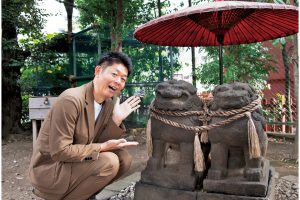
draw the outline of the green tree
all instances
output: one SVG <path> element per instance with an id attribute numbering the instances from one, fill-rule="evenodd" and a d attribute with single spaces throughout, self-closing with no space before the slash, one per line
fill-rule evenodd
<path id="1" fill-rule="evenodd" d="M 139 25 L 153 19 L 161 14 L 162 15 L 168 12 L 169 1 L 160 2 L 158 1 L 149 1 L 145 2 L 142 0 L 137 0 L 123 1 L 122 8 L 118 7 L 118 1 L 114 0 L 107 1 L 83 0 L 76 0 L 76 5 L 81 11 L 79 20 L 82 26 L 86 26 L 92 23 L 94 24 L 98 24 L 98 29 L 96 29 L 102 40 L 106 41 L 107 37 L 111 39 L 113 45 L 117 43 L 121 44 L 114 36 L 114 25 L 118 24 L 115 21 L 118 16 L 113 14 L 119 9 L 122 9 L 123 22 L 119 30 L 121 33 L 122 39 L 127 42 L 126 45 L 122 46 L 123 51 L 128 54 L 132 58 L 135 69 L 134 70 L 135 72 L 128 82 L 140 83 L 141 82 L 154 82 L 158 81 L 160 67 L 161 65 L 168 66 L 161 72 L 165 73 L 166 79 L 171 79 L 170 56 L 169 47 L 163 47 L 159 50 L 158 46 L 139 44 L 133 38 L 132 33 L 135 28 Z M 174 48 L 173 51 L 174 57 L 173 62 L 174 60 L 173 71 L 178 67 L 178 50 Z M 111 50 L 118 50 L 118 48 L 116 49 L 112 47 Z M 104 45 L 100 48 L 105 49 Z M 159 56 L 160 52 L 162 56 Z"/>
<path id="2" fill-rule="evenodd" d="M 299 73 L 298 60 L 299 62 L 298 53 L 298 41 L 297 34 L 293 35 L 293 37 L 289 37 L 282 38 L 275 40 L 273 44 L 275 45 L 280 41 L 281 46 L 281 50 L 284 68 L 285 68 L 285 79 L 289 79 L 285 81 L 285 94 L 287 105 L 286 104 L 288 119 L 289 117 L 288 121 L 292 121 L 292 117 L 290 115 L 290 78 L 293 78 L 294 82 L 294 90 L 296 102 L 296 108 L 298 108 L 299 104 Z M 299 140 L 298 142 L 299 134 L 299 123 L 297 119 L 296 122 L 295 141 L 294 148 L 293 157 L 298 163 L 298 148 Z M 282 4 L 288 4 L 293 5 L 298 7 L 299 1 L 297 0 L 268 0 L 267 2 Z M 286 49 L 286 40 L 289 38 L 292 40 L 292 44 L 290 49 Z M 289 77 L 290 75 L 289 63 L 293 62 L 293 77 Z M 297 114 L 298 116 L 298 111 Z"/>
<path id="3" fill-rule="evenodd" d="M 65 37 L 64 35 L 54 34 L 45 34 L 35 38 L 34 39 L 29 37 L 20 39 L 18 41 L 20 45 L 24 51 L 30 51 L 30 56 L 28 56 L 23 65 L 21 69 L 21 76 L 18 82 L 20 84 L 23 103 L 22 112 L 22 126 L 26 125 L 28 121 L 28 101 L 30 96 L 35 95 L 41 96 L 44 95 L 58 95 L 64 90 L 69 87 L 70 84 L 68 80 L 68 65 L 69 61 L 67 55 L 67 54 L 54 51 L 50 50 L 49 47 L 55 41 L 54 38 Z"/>
<path id="4" fill-rule="evenodd" d="M 111 44 L 111 50 L 118 51 L 122 51 L 122 38 L 128 34 L 129 30 L 133 30 L 134 27 L 139 21 L 138 15 L 139 11 L 143 6 L 143 0 L 130 0 L 126 1 L 120 0 L 76 0 L 76 4 L 77 4 L 80 11 L 80 18 L 79 20 L 83 26 L 94 24 L 99 25 L 101 32 L 108 27 L 110 32 Z"/>
<path id="5" fill-rule="evenodd" d="M 275 62 L 272 57 L 272 55 L 268 54 L 267 49 L 263 47 L 259 42 L 254 44 L 250 44 L 230 46 L 225 46 L 224 49 L 223 59 L 225 72 L 224 73 L 224 82 L 228 83 L 236 81 L 250 83 L 258 88 L 263 88 L 268 76 L 269 70 L 275 70 L 274 66 Z M 219 70 L 219 64 L 218 62 L 219 58 L 218 47 L 206 47 L 204 50 L 206 54 L 205 59 L 205 64 L 200 65 L 197 71 L 197 76 L 202 84 L 218 84 Z"/>
<path id="6" fill-rule="evenodd" d="M 43 17 L 45 16 L 41 9 L 37 8 L 35 0 L 4 0 L 2 3 L 2 94 L 4 98 L 2 98 L 2 137 L 4 138 L 13 133 L 17 133 L 21 131 L 21 117 L 22 103 L 20 87 L 18 81 L 21 74 L 20 70 L 23 65 L 25 60 L 31 53 L 27 51 L 24 51 L 20 48 L 17 39 L 19 33 L 30 37 L 34 37 L 39 34 L 44 22 Z"/>

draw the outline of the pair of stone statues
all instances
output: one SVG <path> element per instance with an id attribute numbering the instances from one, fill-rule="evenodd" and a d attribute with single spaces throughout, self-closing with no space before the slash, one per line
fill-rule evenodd
<path id="1" fill-rule="evenodd" d="M 141 176 L 140 186 L 138 183 L 135 199 L 150 199 L 145 197 L 141 198 L 139 193 L 150 185 L 160 188 L 194 192 L 198 191 L 245 196 L 256 196 L 263 197 L 267 195 L 269 184 L 269 163 L 265 158 L 268 140 L 263 128 L 266 124 L 259 107 L 260 100 L 254 89 L 250 85 L 243 83 L 236 83 L 219 85 L 213 91 L 213 99 L 202 99 L 197 96 L 195 86 L 183 81 L 169 81 L 158 84 L 156 88 L 156 97 L 151 106 L 150 117 L 151 122 L 148 140 L 151 140 L 148 146 L 151 150 L 147 165 Z"/>

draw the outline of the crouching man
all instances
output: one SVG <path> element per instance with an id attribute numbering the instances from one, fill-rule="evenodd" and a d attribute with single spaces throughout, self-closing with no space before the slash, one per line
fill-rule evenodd
<path id="1" fill-rule="evenodd" d="M 51 108 L 40 130 L 37 140 L 37 144 L 34 148 L 29 169 L 29 181 L 34 187 L 34 193 L 41 198 L 52 200 L 64 199 L 81 200 L 87 199 L 96 194 L 108 184 L 117 179 L 127 171 L 130 167 L 132 158 L 129 154 L 123 147 L 137 145 L 137 142 L 128 142 L 122 138 L 125 128 L 122 122 L 127 116 L 139 107 L 140 98 L 133 96 L 129 98 L 121 104 L 118 98 L 114 104 L 111 98 L 123 89 L 126 81 L 132 70 L 131 60 L 124 54 L 116 52 L 110 52 L 101 58 L 95 68 L 95 76 L 92 81 L 82 86 L 68 89 L 60 95 L 55 103 Z"/>

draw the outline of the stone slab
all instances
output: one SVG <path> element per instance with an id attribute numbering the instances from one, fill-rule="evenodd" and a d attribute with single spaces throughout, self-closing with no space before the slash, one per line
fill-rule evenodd
<path id="1" fill-rule="evenodd" d="M 135 187 L 135 191 L 134 200 L 183 200 L 197 200 L 197 192 L 188 191 L 182 190 L 171 189 L 163 187 L 160 187 L 153 185 L 137 182 Z"/>
<path id="2" fill-rule="evenodd" d="M 262 197 L 249 196 L 233 195 L 226 194 L 214 193 L 198 192 L 197 200 L 275 200 L 275 171 L 273 167 L 270 167 L 269 174 L 269 178 L 267 192 L 266 196 Z"/>
<path id="3" fill-rule="evenodd" d="M 172 189 L 157 186 L 143 183 L 141 181 L 136 183 L 135 190 L 134 200 L 170 200 L 168 199 L 177 200 L 275 200 L 275 176 L 274 178 L 275 171 L 273 167 L 270 167 L 269 174 L 269 178 L 267 192 L 266 196 L 262 197 L 251 196 L 233 195 L 218 193 L 209 193 L 202 191 L 188 191 Z"/>
<path id="4" fill-rule="evenodd" d="M 190 174 L 181 174 L 180 171 L 171 171 L 166 168 L 167 169 L 161 169 L 156 171 L 144 170 L 141 174 L 141 181 L 144 183 L 151 185 L 156 185 L 161 187 L 177 189 L 183 190 L 187 190 L 191 191 L 195 189 L 197 179 L 196 175 Z"/>
<path id="5" fill-rule="evenodd" d="M 131 185 L 132 182 L 136 182 L 136 181 L 140 180 L 141 174 L 140 172 L 136 172 L 132 174 L 131 175 L 116 181 L 109 185 L 104 188 L 101 192 L 96 195 L 96 200 L 106 200 L 113 196 L 117 194 L 122 190 L 130 185 Z"/>
<path id="6" fill-rule="evenodd" d="M 263 169 L 264 170 L 263 174 L 265 174 L 261 181 L 257 182 L 258 181 L 248 181 L 242 176 L 244 175 L 238 176 L 228 177 L 228 178 L 221 180 L 217 180 L 205 179 L 203 183 L 203 187 L 204 191 L 216 193 L 222 193 L 234 195 L 251 196 L 255 196 L 255 197 L 259 196 L 262 197 L 266 196 L 267 190 L 268 190 L 269 176 L 270 167 L 269 162 L 270 161 L 266 160 L 265 165 Z"/>
<path id="7" fill-rule="evenodd" d="M 105 190 L 101 191 L 101 193 L 97 194 L 95 198 L 97 199 L 95 200 L 106 200 L 115 195 L 119 193 L 119 192 L 108 190 Z"/>

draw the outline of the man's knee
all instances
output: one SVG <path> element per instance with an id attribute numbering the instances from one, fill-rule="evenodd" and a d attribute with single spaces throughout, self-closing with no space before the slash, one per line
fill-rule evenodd
<path id="1" fill-rule="evenodd" d="M 120 167 L 124 168 L 122 169 L 126 171 L 130 168 L 132 161 L 132 157 L 127 151 L 123 151 L 121 155 L 119 157 L 120 163 Z"/>
<path id="2" fill-rule="evenodd" d="M 122 149 L 120 149 L 113 152 L 119 157 L 120 166 L 120 169 L 119 170 L 123 172 L 123 173 L 127 171 L 130 167 L 132 162 L 132 156 L 127 152 L 129 151 Z"/>
<path id="3" fill-rule="evenodd" d="M 119 157 L 114 153 L 110 152 L 105 152 L 101 153 L 98 161 L 94 161 L 98 163 L 99 163 L 98 174 L 98 175 L 103 176 L 112 176 L 114 177 L 118 173 L 120 165 Z"/>

